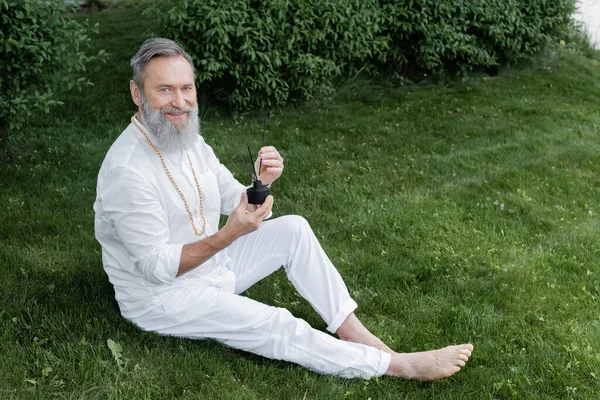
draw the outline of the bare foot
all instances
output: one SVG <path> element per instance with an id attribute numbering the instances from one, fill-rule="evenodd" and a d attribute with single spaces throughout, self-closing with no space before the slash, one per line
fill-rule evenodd
<path id="1" fill-rule="evenodd" d="M 466 363 L 471 355 L 473 347 L 470 343 L 456 346 L 449 346 L 441 349 L 429 351 L 413 353 L 393 353 L 389 369 L 386 373 L 388 375 L 424 381 L 431 381 L 448 377 L 459 371 Z"/>
<path id="2" fill-rule="evenodd" d="M 337 330 L 336 333 L 341 340 L 364 344 L 381 350 L 391 354 L 393 351 L 378 338 L 365 328 L 355 315 L 354 313 L 351 313 Z"/>

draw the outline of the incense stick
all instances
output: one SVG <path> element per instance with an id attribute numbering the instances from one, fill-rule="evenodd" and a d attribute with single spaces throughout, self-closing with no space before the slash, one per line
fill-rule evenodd
<path id="1" fill-rule="evenodd" d="M 249 145 L 247 145 L 248 153 L 249 153 L 250 161 L 254 167 L 255 169 L 255 162 L 253 160 L 253 156 L 252 158 L 251 151 Z M 255 174 L 253 176 L 253 180 L 256 180 L 257 178 L 256 172 L 254 169 Z"/>
<path id="2" fill-rule="evenodd" d="M 268 114 L 267 114 L 264 121 L 264 126 L 263 137 L 262 142 L 261 149 L 264 147 L 266 134 L 266 128 L 267 124 Z M 262 169 L 262 156 L 259 163 L 258 177 L 259 176 Z"/>
<path id="3" fill-rule="evenodd" d="M 250 171 L 250 169 L 243 158 L 234 144 L 232 144 L 233 147 L 239 157 L 242 161 L 247 171 L 251 176 L 251 177 L 254 182 L 254 176 Z"/>

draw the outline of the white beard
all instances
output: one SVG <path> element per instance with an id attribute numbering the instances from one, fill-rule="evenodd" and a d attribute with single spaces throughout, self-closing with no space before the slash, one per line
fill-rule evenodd
<path id="1" fill-rule="evenodd" d="M 198 108 L 197 104 L 192 107 L 187 106 L 181 109 L 169 105 L 158 110 L 149 107 L 144 96 L 141 96 L 142 104 L 142 116 L 144 125 L 151 135 L 154 143 L 159 148 L 167 151 L 176 150 L 180 150 L 184 152 L 190 149 L 199 135 L 200 130 L 199 125 Z M 165 114 L 181 112 L 189 112 L 183 127 L 177 127 L 168 120 Z"/>

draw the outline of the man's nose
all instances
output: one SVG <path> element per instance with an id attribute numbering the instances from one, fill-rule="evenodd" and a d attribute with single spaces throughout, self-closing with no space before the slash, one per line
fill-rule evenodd
<path id="1" fill-rule="evenodd" d="M 174 96 L 172 100 L 172 105 L 177 108 L 182 109 L 185 107 L 186 101 L 185 103 L 185 98 L 183 93 L 181 90 L 177 90 L 174 92 Z"/>

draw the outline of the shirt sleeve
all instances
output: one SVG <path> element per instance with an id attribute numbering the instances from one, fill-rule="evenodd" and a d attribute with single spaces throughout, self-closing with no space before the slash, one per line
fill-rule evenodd
<path id="1" fill-rule="evenodd" d="M 101 199 L 104 218 L 108 219 L 120 241 L 131 257 L 132 261 L 146 279 L 154 284 L 169 283 L 174 281 L 178 272 L 183 244 L 169 244 L 170 233 L 167 215 L 160 202 L 157 191 L 144 176 L 129 168 L 124 166 L 111 169 L 104 178 L 101 189 Z"/>

